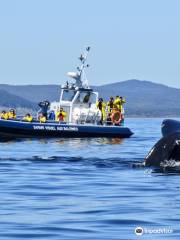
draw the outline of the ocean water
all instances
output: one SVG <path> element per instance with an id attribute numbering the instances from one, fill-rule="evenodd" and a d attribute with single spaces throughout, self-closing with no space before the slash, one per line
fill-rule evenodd
<path id="1" fill-rule="evenodd" d="M 126 125 L 130 127 L 135 134 L 129 139 L 68 139 L 34 140 L 0 142 L 0 239 L 4 240 L 39 239 L 63 240 L 70 239 L 100 239 L 104 240 L 127 239 L 180 239 L 180 175 L 176 173 L 171 173 L 164 171 L 157 171 L 152 168 L 139 167 L 138 163 L 142 162 L 152 146 L 161 136 L 160 129 L 161 119 L 126 119 Z M 135 234 L 135 227 L 142 227 L 144 232 L 140 237 Z"/>

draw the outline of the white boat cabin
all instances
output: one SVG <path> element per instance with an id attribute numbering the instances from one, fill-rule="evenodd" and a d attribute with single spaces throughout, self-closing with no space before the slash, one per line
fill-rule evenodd
<path id="1" fill-rule="evenodd" d="M 81 54 L 80 58 L 79 58 L 82 64 L 81 66 L 77 68 L 79 70 L 76 72 L 70 72 L 69 71 L 68 76 L 76 80 L 76 82 L 75 83 L 71 83 L 67 82 L 66 83 L 65 85 L 61 86 L 61 91 L 60 98 L 59 102 L 52 102 L 50 108 L 50 110 L 54 110 L 56 114 L 59 110 L 61 107 L 67 114 L 66 118 L 66 122 L 71 123 L 97 123 L 101 118 L 101 113 L 98 108 L 97 110 L 96 103 L 98 100 L 98 92 L 94 92 L 88 85 L 84 70 L 89 65 L 85 65 L 86 58 L 90 48 L 88 47 L 85 54 Z"/>

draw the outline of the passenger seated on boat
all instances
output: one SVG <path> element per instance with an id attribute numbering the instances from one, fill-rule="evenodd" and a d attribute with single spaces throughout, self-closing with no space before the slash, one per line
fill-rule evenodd
<path id="1" fill-rule="evenodd" d="M 40 122 L 41 123 L 45 123 L 47 120 L 46 116 L 44 116 L 41 112 L 38 117 L 38 119 Z"/>
<path id="2" fill-rule="evenodd" d="M 102 98 L 99 98 L 98 102 L 96 104 L 97 108 L 101 111 L 101 117 L 100 124 L 103 124 L 104 120 L 105 122 L 106 116 L 106 106 L 105 101 L 104 103 Z"/>
<path id="3" fill-rule="evenodd" d="M 54 121 L 56 117 L 55 114 L 54 110 L 53 110 L 49 112 L 48 120 L 49 118 L 49 120 L 53 120 Z"/>
<path id="4" fill-rule="evenodd" d="M 10 109 L 10 111 L 8 113 L 8 119 L 16 119 L 16 114 L 14 109 Z"/>
<path id="5" fill-rule="evenodd" d="M 33 120 L 33 118 L 29 113 L 25 115 L 22 120 L 28 122 L 32 122 Z"/>
<path id="6" fill-rule="evenodd" d="M 3 110 L 0 116 L 1 118 L 2 119 L 7 120 L 8 118 L 8 113 L 7 112 Z"/>
<path id="7" fill-rule="evenodd" d="M 66 113 L 61 106 L 60 111 L 59 110 L 56 114 L 56 121 L 63 122 L 64 122 L 67 114 Z"/>

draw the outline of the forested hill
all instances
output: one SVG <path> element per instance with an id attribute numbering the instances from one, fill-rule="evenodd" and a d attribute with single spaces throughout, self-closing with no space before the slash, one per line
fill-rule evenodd
<path id="1" fill-rule="evenodd" d="M 102 97 L 107 101 L 109 96 L 114 96 L 119 95 L 125 97 L 127 102 L 125 106 L 126 110 L 126 114 L 129 116 L 152 117 L 180 116 L 180 107 L 179 103 L 180 97 L 180 89 L 178 89 L 159 84 L 153 83 L 148 81 L 130 80 L 126 80 L 128 81 L 114 83 L 100 86 L 93 86 L 94 90 L 98 91 L 101 97 Z M 4 106 L 23 107 L 32 108 L 36 106 L 39 101 L 47 99 L 51 101 L 59 100 L 60 86 L 56 85 L 26 85 L 20 86 L 6 85 L 2 84 L 4 85 L 0 85 L 0 106 Z"/>

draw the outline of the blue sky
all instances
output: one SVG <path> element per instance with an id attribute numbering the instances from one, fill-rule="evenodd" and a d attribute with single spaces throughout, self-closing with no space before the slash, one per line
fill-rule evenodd
<path id="1" fill-rule="evenodd" d="M 89 59 L 90 67 L 87 72 L 88 78 L 91 84 L 97 85 L 133 79 L 147 80 L 164 84 L 180 88 L 180 29 L 179 25 L 180 21 L 180 1 L 174 0 L 83 0 L 0 0 L 0 83 L 17 84 L 60 84 L 67 80 L 66 72 L 74 70 L 79 62 L 77 58 L 82 50 L 84 46 L 90 45 L 92 47 Z"/>

